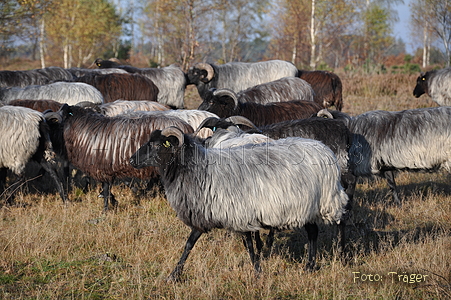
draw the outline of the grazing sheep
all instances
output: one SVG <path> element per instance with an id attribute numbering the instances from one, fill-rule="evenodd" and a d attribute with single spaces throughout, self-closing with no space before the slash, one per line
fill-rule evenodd
<path id="1" fill-rule="evenodd" d="M 316 113 L 323 108 L 314 101 L 297 100 L 281 102 L 272 102 L 263 104 L 259 103 L 241 101 L 240 92 L 237 96 L 232 90 L 224 89 L 210 91 L 209 95 L 201 104 L 198 109 L 209 111 L 216 114 L 221 118 L 225 118 L 230 116 L 239 115 L 243 116 L 252 121 L 255 125 L 259 126 L 288 120 L 296 119 L 307 118 Z M 291 97 L 286 100 L 292 99 Z"/>
<path id="2" fill-rule="evenodd" d="M 130 66 L 125 66 L 108 60 L 96 59 L 94 63 L 100 68 L 116 68 L 123 69 L 130 73 L 135 73 L 143 75 L 150 79 L 158 88 L 159 92 L 157 101 L 163 104 L 168 105 L 173 108 L 184 108 L 184 94 L 187 83 L 185 74 L 180 67 L 174 64 L 161 68 L 138 68 Z"/>
<path id="3" fill-rule="evenodd" d="M 342 91 L 342 83 L 340 78 L 334 73 L 327 71 L 323 71 L 317 70 L 313 71 L 299 70 L 297 76 L 304 80 L 310 84 L 314 92 L 314 101 L 326 108 L 333 106 L 338 110 L 341 111 L 343 106 Z"/>
<path id="4" fill-rule="evenodd" d="M 279 60 L 270 60 L 268 61 L 256 62 L 252 63 L 236 62 L 227 63 L 222 65 L 218 65 L 206 63 L 198 63 L 189 69 L 187 74 L 188 84 L 192 84 L 196 85 L 199 94 L 202 99 L 206 99 L 208 91 L 213 88 L 218 89 L 228 88 L 236 93 L 254 86 L 273 81 L 285 77 L 295 77 L 298 72 L 297 68 L 290 62 Z"/>
<path id="5" fill-rule="evenodd" d="M 0 89 L 0 101 L 7 105 L 10 101 L 19 99 L 24 100 L 53 100 L 62 103 L 66 103 L 70 105 L 74 105 L 80 102 L 88 101 L 99 104 L 103 102 L 103 97 L 99 90 L 90 85 L 84 83 L 68 82 L 57 82 L 47 85 L 34 85 L 21 88 L 16 87 Z"/>
<path id="6" fill-rule="evenodd" d="M 55 183 L 63 202 L 67 200 L 64 192 L 62 183 L 56 174 L 54 160 L 55 153 L 53 152 L 52 145 L 49 138 L 49 129 L 43 117 L 42 113 L 25 107 L 13 106 L 0 106 L 0 130 L 1 134 L 0 145 L 0 195 L 4 191 L 7 169 L 11 170 L 15 174 L 19 176 L 19 180 L 9 188 L 13 191 L 25 181 L 24 170 L 27 163 L 31 161 L 35 161 L 41 165 L 51 176 Z"/>
<path id="7" fill-rule="evenodd" d="M 111 193 L 111 187 L 116 179 L 129 178 L 149 179 L 156 178 L 157 174 L 155 168 L 145 168 L 138 171 L 129 164 L 129 157 L 143 144 L 148 140 L 151 132 L 156 129 L 164 128 L 171 125 L 178 126 L 188 133 L 193 133 L 192 127 L 178 118 L 156 114 L 133 118 L 129 116 L 106 117 L 91 110 L 75 106 L 63 105 L 59 111 L 45 114 L 51 129 L 52 139 L 55 151 L 63 158 L 67 159 L 74 167 L 98 182 L 102 183 L 102 194 L 104 198 L 104 211 L 108 210 L 108 204 L 117 205 L 117 201 Z"/>
<path id="8" fill-rule="evenodd" d="M 119 100 L 115 100 L 117 101 L 102 104 L 98 106 L 97 110 L 104 115 L 109 117 L 113 117 L 118 115 L 135 111 L 162 111 L 169 110 L 169 107 L 157 102 L 153 101 L 139 101 Z"/>
<path id="9" fill-rule="evenodd" d="M 124 100 L 138 100 L 157 101 L 159 91 L 156 85 L 151 80 L 144 76 L 139 74 L 121 74 L 113 73 L 109 74 L 89 73 L 81 77 L 77 77 L 74 81 L 81 82 L 91 85 L 100 91 L 104 99 L 104 103 L 112 102 L 119 99 Z"/>
<path id="10" fill-rule="evenodd" d="M 333 117 L 342 119 L 354 135 L 354 140 L 349 151 L 353 164 L 351 168 L 356 176 L 367 176 L 378 175 L 387 179 L 388 184 L 393 193 L 393 199 L 397 204 L 401 204 L 396 188 L 393 171 L 418 171 L 435 172 L 439 170 L 451 171 L 451 107 L 439 107 L 414 109 L 392 112 L 379 110 L 366 112 L 360 115 L 350 117 L 343 114 Z"/>
<path id="11" fill-rule="evenodd" d="M 412 94 L 417 98 L 426 93 L 436 103 L 441 106 L 447 106 L 451 105 L 451 68 L 443 68 L 445 69 L 435 70 L 429 71 L 425 73 L 421 73 L 417 79 L 417 83 Z"/>
<path id="12" fill-rule="evenodd" d="M 249 147 L 231 148 L 226 151 L 219 149 L 207 149 L 177 128 L 171 127 L 163 130 L 157 130 L 152 133 L 149 141 L 140 148 L 130 159 L 131 165 L 138 168 L 153 166 L 158 168 L 168 201 L 181 220 L 192 230 L 180 260 L 169 277 L 174 280 L 178 280 L 183 270 L 184 264 L 195 243 L 201 235 L 215 228 L 223 228 L 244 233 L 247 248 L 256 271 L 260 270 L 259 260 L 261 247 L 257 242 L 257 255 L 253 250 L 252 233 L 265 228 L 270 228 L 284 230 L 305 227 L 308 233 L 309 245 L 309 260 L 306 268 L 312 269 L 315 265 L 316 247 L 319 223 L 333 224 L 341 221 L 345 213 L 348 199 L 339 182 L 339 169 L 335 162 L 336 158 L 330 149 L 320 142 L 301 138 L 289 138 L 267 143 L 253 145 Z"/>

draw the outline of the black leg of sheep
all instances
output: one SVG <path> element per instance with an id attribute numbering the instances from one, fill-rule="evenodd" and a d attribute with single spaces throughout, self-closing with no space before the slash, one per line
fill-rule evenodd
<path id="1" fill-rule="evenodd" d="M 7 174 L 7 168 L 0 168 L 0 194 L 1 196 L 4 192 L 6 182 Z"/>
<path id="2" fill-rule="evenodd" d="M 316 254 L 317 248 L 318 228 L 317 224 L 308 223 L 304 225 L 304 227 L 307 231 L 308 241 L 308 261 L 305 268 L 306 270 L 311 271 L 315 269 Z"/>
<path id="3" fill-rule="evenodd" d="M 56 172 L 55 168 L 50 162 L 43 160 L 39 163 L 45 171 L 51 176 L 54 181 L 56 185 L 56 187 L 64 203 L 66 204 L 67 200 L 67 195 L 63 185 L 61 181 Z"/>
<path id="4" fill-rule="evenodd" d="M 261 271 L 260 262 L 261 250 L 263 245 L 258 231 L 254 233 L 252 233 L 254 232 L 245 232 L 242 237 L 243 238 L 243 242 L 248 251 L 251 260 L 255 270 L 258 275 Z M 256 246 L 257 252 L 254 251 L 253 241 L 252 236 L 254 234 L 256 243 Z"/>
<path id="5" fill-rule="evenodd" d="M 386 179 L 389 186 L 392 192 L 393 198 L 394 201 L 396 205 L 401 205 L 401 202 L 399 197 L 395 180 L 395 172 L 393 171 L 385 171 L 381 173 L 382 177 Z"/>
<path id="6" fill-rule="evenodd" d="M 179 261 L 174 269 L 171 273 L 168 278 L 168 281 L 179 281 L 180 279 L 180 275 L 181 275 L 183 271 L 184 265 L 190 253 L 190 252 L 199 238 L 202 234 L 203 233 L 195 229 L 192 229 L 191 233 L 186 243 L 184 251 Z"/>
<path id="7" fill-rule="evenodd" d="M 105 213 L 107 210 L 108 212 L 109 202 L 113 208 L 116 208 L 117 206 L 117 202 L 114 196 L 111 192 L 111 187 L 113 183 L 104 183 L 106 182 L 102 183 L 102 190 L 101 195 L 103 196 L 104 200 L 104 209 Z"/>

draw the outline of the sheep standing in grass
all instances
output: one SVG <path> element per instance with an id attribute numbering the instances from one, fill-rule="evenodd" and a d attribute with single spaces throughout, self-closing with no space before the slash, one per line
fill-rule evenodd
<path id="1" fill-rule="evenodd" d="M 338 115 L 334 114 L 334 118 L 341 118 L 354 134 L 354 139 L 349 151 L 353 163 L 351 167 L 355 175 L 367 177 L 377 175 L 387 179 L 388 184 L 393 193 L 393 199 L 397 204 L 401 204 L 396 187 L 394 171 L 418 171 L 435 172 L 439 170 L 451 171 L 451 107 L 440 107 L 413 109 L 393 112 L 379 110 L 366 112 L 360 115 L 350 117 L 342 113 Z"/>
<path id="2" fill-rule="evenodd" d="M 149 141 L 140 148 L 130 159 L 131 165 L 138 168 L 153 166 L 158 168 L 168 201 L 182 221 L 192 229 L 181 258 L 170 277 L 174 280 L 178 280 L 183 270 L 184 264 L 195 243 L 201 235 L 215 228 L 223 228 L 244 233 L 247 248 L 256 271 L 260 271 L 259 258 L 261 245 L 257 245 L 257 255 L 254 251 L 251 233 L 267 228 L 284 230 L 305 227 L 308 233 L 309 245 L 309 260 L 306 268 L 312 269 L 315 265 L 316 247 L 318 232 L 318 223 L 340 223 L 345 212 L 348 199 L 339 182 L 339 167 L 335 164 L 336 159 L 331 150 L 319 141 L 296 138 L 290 138 L 241 148 L 231 148 L 226 151 L 219 149 L 206 149 L 176 127 L 171 127 L 163 130 L 157 130 L 152 133 Z"/>
<path id="3" fill-rule="evenodd" d="M 55 182 L 63 202 L 67 200 L 64 192 L 62 183 L 56 174 L 54 160 L 55 153 L 53 152 L 52 145 L 49 138 L 49 129 L 43 117 L 42 113 L 25 107 L 7 106 L 2 106 L 0 109 L 0 132 L 2 133 L 0 139 L 0 194 L 3 193 L 8 169 L 19 176 L 19 180 L 9 188 L 13 191 L 25 181 L 24 173 L 25 165 L 32 160 L 38 162 L 51 176 Z"/>
<path id="4" fill-rule="evenodd" d="M 316 113 L 322 109 L 320 105 L 312 101 L 299 100 L 287 101 L 290 99 L 296 99 L 294 93 L 289 99 L 285 97 L 285 102 L 272 102 L 263 104 L 249 101 L 241 101 L 241 94 L 235 94 L 232 90 L 225 89 L 211 91 L 209 96 L 202 102 L 198 109 L 211 112 L 222 118 L 238 115 L 245 117 L 258 126 L 279 122 L 287 120 L 307 118 Z M 297 92 L 293 90 L 295 94 Z"/>
<path id="5" fill-rule="evenodd" d="M 213 88 L 218 89 L 222 89 L 227 88 L 237 93 L 248 88 L 265 83 L 277 80 L 284 77 L 295 77 L 298 72 L 297 68 L 290 62 L 279 60 L 271 60 L 267 61 L 249 63 L 239 62 L 232 62 L 220 65 L 205 63 L 198 63 L 189 69 L 187 74 L 188 84 L 192 84 L 196 85 L 199 95 L 204 100 L 209 90 Z"/>
<path id="6" fill-rule="evenodd" d="M 356 176 L 354 176 L 350 167 L 348 150 L 353 140 L 353 135 L 343 122 L 339 120 L 313 117 L 311 118 L 286 121 L 257 127 L 246 118 L 239 116 L 233 116 L 226 119 L 210 118 L 206 119 L 196 130 L 194 134 L 202 128 L 215 128 L 215 134 L 205 141 L 206 147 L 218 147 L 218 145 L 222 148 L 239 146 L 245 143 L 260 143 L 288 137 L 297 137 L 313 139 L 320 141 L 330 148 L 336 155 L 341 174 L 341 184 L 344 187 L 349 198 L 349 205 L 348 209 L 351 209 L 356 183 Z M 267 241 L 268 248 L 272 246 L 274 231 L 270 230 Z M 238 125 L 248 127 L 247 131 L 243 131 L 237 128 Z M 346 245 L 340 244 L 343 252 Z M 344 228 L 339 228 L 343 232 Z M 257 240 L 260 237 L 256 235 Z"/>
<path id="7" fill-rule="evenodd" d="M 413 92 L 413 95 L 417 98 L 426 93 L 436 103 L 441 106 L 447 106 L 451 105 L 451 68 L 443 68 L 445 69 L 435 70 L 429 71 L 425 73 L 421 73 L 419 77 L 417 78 L 417 82 Z"/>
<path id="8" fill-rule="evenodd" d="M 0 89 L 0 101 L 7 105 L 10 101 L 19 99 L 24 100 L 53 100 L 62 103 L 66 103 L 70 105 L 74 105 L 80 102 L 89 101 L 98 104 L 103 103 L 103 97 L 99 90 L 90 85 L 84 83 L 68 82 L 57 82 L 47 85 L 34 85 L 21 88 L 16 87 Z"/>
<path id="9" fill-rule="evenodd" d="M 50 126 L 54 148 L 61 157 L 66 159 L 76 168 L 96 181 L 102 183 L 102 193 L 104 200 L 104 211 L 108 210 L 109 204 L 116 207 L 117 201 L 111 192 L 111 188 L 116 179 L 132 178 L 145 179 L 157 179 L 157 172 L 155 168 L 146 168 L 139 170 L 132 167 L 129 162 L 130 156 L 143 144 L 148 140 L 152 131 L 170 126 L 178 126 L 188 133 L 193 133 L 192 127 L 179 118 L 155 114 L 151 115 L 135 117 L 122 115 L 114 117 L 106 117 L 90 110 L 75 106 L 63 105 L 59 111 L 45 114 Z"/>

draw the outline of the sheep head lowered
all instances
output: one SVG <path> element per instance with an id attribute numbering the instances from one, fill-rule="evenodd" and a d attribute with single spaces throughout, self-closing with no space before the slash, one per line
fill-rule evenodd
<path id="1" fill-rule="evenodd" d="M 152 132 L 149 141 L 138 149 L 139 150 L 130 157 L 130 164 L 137 169 L 151 166 L 155 167 L 159 167 L 164 170 L 166 166 L 168 166 L 173 162 L 174 154 L 182 148 L 184 141 L 184 137 L 183 133 L 179 128 L 171 126 L 162 130 L 156 130 Z"/>
<path id="2" fill-rule="evenodd" d="M 214 75 L 214 71 L 213 67 L 209 64 L 205 63 L 197 63 L 197 64 L 190 68 L 187 74 L 189 84 L 193 84 L 197 85 L 201 82 L 203 83 L 207 83 L 211 81 L 213 79 Z"/>
<path id="3" fill-rule="evenodd" d="M 211 89 L 208 94 L 208 95 L 198 108 L 199 110 L 203 110 L 211 112 L 217 115 L 221 118 L 225 118 L 235 114 L 233 112 L 237 109 L 238 105 L 238 101 L 237 96 L 232 90 L 226 89 L 221 89 L 217 90 L 215 89 Z"/>

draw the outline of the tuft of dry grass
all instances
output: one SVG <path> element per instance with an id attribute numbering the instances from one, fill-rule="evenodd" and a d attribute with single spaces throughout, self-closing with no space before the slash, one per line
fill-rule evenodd
<path id="1" fill-rule="evenodd" d="M 178 220 L 162 194 L 136 193 L 122 183 L 112 189 L 120 203 L 118 209 L 103 215 L 98 186 L 85 193 L 76 188 L 70 196 L 71 202 L 65 207 L 56 193 L 39 192 L 34 189 L 25 190 L 16 197 L 16 205 L 0 207 L 0 299 L 447 299 L 451 298 L 451 193 L 448 174 L 400 173 L 397 179 L 403 201 L 402 207 L 393 206 L 386 182 L 381 180 L 362 180 L 358 185 L 351 221 L 347 225 L 349 261 L 344 265 L 336 252 L 336 227 L 320 226 L 318 263 L 320 270 L 313 272 L 304 271 L 307 238 L 305 232 L 279 232 L 271 252 L 266 248 L 260 276 L 255 277 L 250 260 L 239 235 L 223 230 L 216 230 L 202 236 L 194 248 L 187 262 L 182 282 L 169 284 L 166 279 L 179 258 L 190 230 Z M 397 94 L 360 94 L 365 88 L 356 86 L 352 93 L 349 84 L 382 86 L 388 79 L 379 77 L 360 80 L 341 78 L 345 84 L 345 112 L 356 114 L 372 109 L 390 109 L 395 110 L 428 106 L 432 103 L 426 98 L 414 99 L 409 91 L 413 88 L 412 77 L 396 79 L 402 86 Z M 198 100 L 195 90 L 190 90 L 189 108 L 194 108 Z"/>

